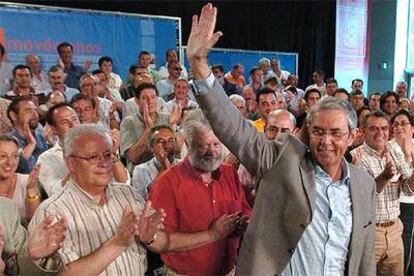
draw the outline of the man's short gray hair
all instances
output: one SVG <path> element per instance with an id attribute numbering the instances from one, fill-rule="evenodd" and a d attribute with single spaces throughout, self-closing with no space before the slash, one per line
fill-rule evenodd
<path id="1" fill-rule="evenodd" d="M 72 128 L 65 134 L 64 138 L 63 147 L 63 153 L 65 158 L 71 155 L 75 152 L 75 145 L 76 141 L 84 136 L 89 135 L 100 135 L 112 148 L 112 140 L 109 135 L 108 131 L 102 126 L 96 124 L 86 123 Z"/>
<path id="2" fill-rule="evenodd" d="M 346 101 L 330 96 L 326 96 L 320 100 L 313 106 L 309 110 L 306 118 L 309 125 L 312 122 L 315 114 L 321 111 L 329 111 L 340 110 L 347 114 L 348 118 L 348 125 L 350 130 L 356 129 L 357 125 L 357 116 L 355 111 L 353 107 Z"/>
<path id="3" fill-rule="evenodd" d="M 233 94 L 229 96 L 229 100 L 234 104 L 238 102 L 240 102 L 244 104 L 245 104 L 245 100 L 242 96 L 235 94 Z"/>

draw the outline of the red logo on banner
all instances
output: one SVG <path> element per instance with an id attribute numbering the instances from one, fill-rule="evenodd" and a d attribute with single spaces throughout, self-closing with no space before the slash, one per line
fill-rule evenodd
<path id="1" fill-rule="evenodd" d="M 4 28 L 0 28 L 0 44 L 3 45 L 4 49 L 5 47 L 5 35 Z M 2 60 L 0 61 L 5 61 L 6 59 L 6 55 L 4 55 Z"/>

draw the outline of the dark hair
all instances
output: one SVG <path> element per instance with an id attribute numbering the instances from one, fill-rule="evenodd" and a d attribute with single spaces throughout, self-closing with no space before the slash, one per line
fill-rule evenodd
<path id="1" fill-rule="evenodd" d="M 325 78 L 325 72 L 321 69 L 317 69 L 319 70 L 315 70 L 314 73 L 316 73 L 323 78 Z"/>
<path id="2" fill-rule="evenodd" d="M 168 54 L 173 51 L 177 54 L 177 53 L 176 49 L 172 48 L 167 50 L 165 55 L 166 59 L 168 58 Z"/>
<path id="3" fill-rule="evenodd" d="M 140 52 L 138 56 L 139 58 L 143 55 L 150 55 L 150 52 L 144 50 Z"/>
<path id="4" fill-rule="evenodd" d="M 104 72 L 100 69 L 95 69 L 97 70 L 92 71 L 92 75 L 96 75 Z"/>
<path id="5" fill-rule="evenodd" d="M 356 95 L 363 95 L 363 92 L 361 90 L 357 89 L 351 93 L 351 98 Z"/>
<path id="6" fill-rule="evenodd" d="M 377 110 L 369 113 L 363 118 L 362 122 L 362 126 L 363 128 L 367 127 L 367 123 L 369 118 L 372 117 L 380 118 L 384 118 L 388 121 L 386 116 L 385 113 L 379 110 Z"/>
<path id="7" fill-rule="evenodd" d="M 359 118 L 363 111 L 368 110 L 369 112 L 373 111 L 367 106 L 365 105 L 361 107 L 356 111 L 358 121 L 357 119 L 357 127 L 361 127 L 360 125 L 360 121 Z"/>
<path id="8" fill-rule="evenodd" d="M 20 113 L 19 112 L 19 106 L 21 102 L 26 101 L 31 101 L 30 98 L 24 97 L 17 97 L 12 100 L 7 109 L 7 116 L 11 123 L 12 122 L 13 122 L 10 115 L 10 112 L 14 112 L 16 114 Z"/>
<path id="9" fill-rule="evenodd" d="M 212 71 L 216 69 L 221 70 L 219 71 L 224 72 L 224 68 L 223 65 L 219 64 L 215 64 L 211 66 L 211 69 Z"/>
<path id="10" fill-rule="evenodd" d="M 68 107 L 72 108 L 72 107 L 69 103 L 65 102 L 61 102 L 63 103 L 59 103 L 49 108 L 49 109 L 46 114 L 46 121 L 49 125 L 54 126 L 56 126 L 56 122 L 53 115 L 54 115 L 55 110 L 56 110 L 62 107 Z"/>
<path id="11" fill-rule="evenodd" d="M 309 95 L 312 93 L 318 93 L 318 94 L 321 99 L 321 93 L 318 89 L 314 88 L 312 88 L 310 89 L 305 92 L 304 99 L 307 103 L 308 101 Z"/>
<path id="12" fill-rule="evenodd" d="M 79 93 L 72 97 L 70 104 L 73 106 L 77 101 L 83 100 L 90 101 L 92 105 L 93 109 L 95 109 L 96 105 L 96 104 L 95 100 L 91 97 L 90 96 Z"/>
<path id="13" fill-rule="evenodd" d="M 393 91 L 388 91 L 382 95 L 380 99 L 380 107 L 382 110 L 385 103 L 386 98 L 390 97 L 394 97 L 397 104 L 399 101 L 399 97 L 397 93 Z"/>
<path id="14" fill-rule="evenodd" d="M 240 63 L 236 63 L 238 64 L 233 65 L 232 69 L 235 70 L 244 66 Z"/>
<path id="15" fill-rule="evenodd" d="M 278 81 L 277 83 L 277 78 L 273 76 L 268 78 L 264 81 L 265 86 L 266 85 L 270 84 L 277 85 Z"/>
<path id="16" fill-rule="evenodd" d="M 143 83 L 139 85 L 138 85 L 135 90 L 135 96 L 138 100 L 139 99 L 141 94 L 142 90 L 147 89 L 151 89 L 155 90 L 157 96 L 158 96 L 158 92 L 156 86 L 154 84 L 150 83 Z"/>
<path id="17" fill-rule="evenodd" d="M 6 51 L 4 46 L 2 46 L 4 45 L 0 43 L 0 59 L 3 58 L 4 54 L 5 56 Z"/>
<path id="18" fill-rule="evenodd" d="M 329 78 L 326 80 L 326 84 L 332 83 L 336 83 L 334 84 L 338 85 L 337 80 L 333 78 Z"/>
<path id="19" fill-rule="evenodd" d="M 377 95 L 381 96 L 381 93 L 379 92 L 376 92 L 372 93 L 369 97 L 370 100 L 372 96 L 376 96 Z"/>
<path id="20" fill-rule="evenodd" d="M 29 70 L 30 74 L 31 78 L 32 77 L 32 73 L 30 68 L 26 65 L 21 64 L 17 65 L 13 68 L 12 73 L 14 79 L 16 75 L 16 71 L 18 70 L 22 70 L 25 69 Z"/>
<path id="21" fill-rule="evenodd" d="M 354 79 L 353 81 L 352 79 L 351 85 L 355 85 L 353 84 L 358 81 L 359 83 L 360 81 L 362 86 L 363 84 L 363 80 L 361 79 Z"/>
<path id="22" fill-rule="evenodd" d="M 412 126 L 414 126 L 414 114 L 411 112 L 405 109 L 398 109 L 398 110 L 394 112 L 390 119 L 391 124 L 393 124 L 396 118 L 397 117 L 403 115 L 407 117 L 408 118 L 411 125 Z"/>
<path id="23" fill-rule="evenodd" d="M 98 62 L 98 66 L 101 67 L 102 67 L 103 62 L 111 62 L 109 63 L 113 64 L 113 61 L 111 57 L 107 56 L 102 56 L 104 57 L 99 58 Z"/>
<path id="24" fill-rule="evenodd" d="M 70 47 L 73 52 L 73 46 L 68 42 L 64 42 L 60 43 L 57 47 L 57 50 L 60 55 L 61 48 L 66 47 Z"/>
<path id="25" fill-rule="evenodd" d="M 261 69 L 259 67 L 255 66 L 253 67 L 252 67 L 250 71 L 250 75 L 252 75 L 256 72 L 254 71 L 260 70 L 261 72 Z"/>
<path id="26" fill-rule="evenodd" d="M 350 96 L 347 90 L 343 88 L 338 88 L 333 95 L 335 98 L 336 94 L 342 93 L 347 95 L 348 99 L 348 101 L 350 100 Z"/>
<path id="27" fill-rule="evenodd" d="M 256 96 L 256 102 L 259 103 L 260 96 L 262 95 L 269 94 L 273 94 L 275 97 L 276 99 L 276 94 L 274 90 L 270 88 L 266 87 L 265 87 L 261 89 L 260 89 Z"/>
<path id="28" fill-rule="evenodd" d="M 170 125 L 164 124 L 160 124 L 151 128 L 150 133 L 148 137 L 148 143 L 151 147 L 154 142 L 154 139 L 153 134 L 157 131 L 161 129 L 167 129 L 171 131 L 174 135 L 174 131 Z"/>

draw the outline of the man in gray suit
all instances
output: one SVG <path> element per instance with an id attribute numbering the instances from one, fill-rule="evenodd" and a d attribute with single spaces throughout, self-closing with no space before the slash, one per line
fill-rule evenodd
<path id="1" fill-rule="evenodd" d="M 245 275 L 375 275 L 374 243 L 375 201 L 375 183 L 369 175 L 347 163 L 342 156 L 355 139 L 356 114 L 348 103 L 328 96 L 308 111 L 306 128 L 301 131 L 301 141 L 291 135 L 285 134 L 275 141 L 268 141 L 250 125 L 230 103 L 221 87 L 210 72 L 207 61 L 208 52 L 221 36 L 222 32 L 214 32 L 217 10 L 210 3 L 202 8 L 200 18 L 194 15 L 190 35 L 187 45 L 187 53 L 192 69 L 197 100 L 220 140 L 236 155 L 249 171 L 257 175 L 259 181 L 259 185 L 252 218 L 242 243 L 237 268 L 237 274 Z"/>

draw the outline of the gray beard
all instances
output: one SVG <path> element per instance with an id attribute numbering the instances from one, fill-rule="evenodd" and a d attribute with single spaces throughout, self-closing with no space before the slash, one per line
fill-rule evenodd
<path id="1" fill-rule="evenodd" d="M 222 162 L 222 153 L 219 157 L 208 159 L 210 158 L 201 157 L 201 158 L 195 154 L 189 152 L 188 156 L 191 164 L 195 169 L 206 172 L 212 172 L 219 168 L 219 167 Z"/>

